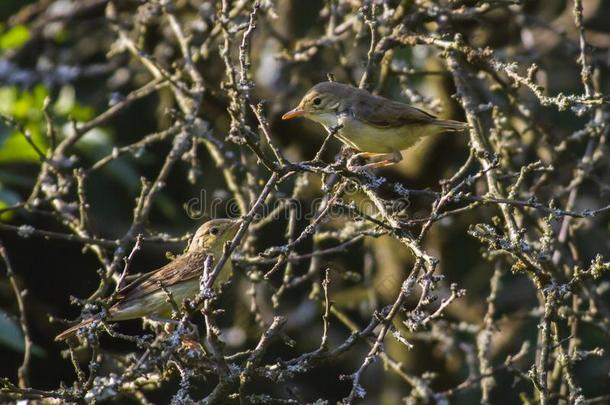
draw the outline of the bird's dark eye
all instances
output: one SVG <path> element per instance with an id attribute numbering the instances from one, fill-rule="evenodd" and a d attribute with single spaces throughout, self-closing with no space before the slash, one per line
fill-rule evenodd
<path id="1" fill-rule="evenodd" d="M 212 227 L 211 229 L 210 227 L 209 233 L 214 236 L 218 235 L 219 231 L 220 230 L 216 227 Z"/>
<path id="2" fill-rule="evenodd" d="M 320 105 L 322 100 L 321 99 L 320 97 L 317 97 L 313 99 L 313 104 L 317 106 L 319 106 Z"/>

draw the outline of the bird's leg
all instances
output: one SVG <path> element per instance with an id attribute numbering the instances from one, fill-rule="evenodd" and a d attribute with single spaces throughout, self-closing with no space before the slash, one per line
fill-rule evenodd
<path id="1" fill-rule="evenodd" d="M 181 322 L 178 320 L 176 320 L 168 318 L 164 318 L 159 316 L 153 315 L 149 315 L 145 317 L 150 321 L 156 323 L 173 325 L 177 325 Z"/>
<path id="2" fill-rule="evenodd" d="M 160 323 L 166 333 L 172 333 L 178 325 L 182 322 L 179 320 L 165 318 L 158 316 L 154 315 L 150 315 L 146 317 L 149 322 L 154 323 Z M 196 337 L 199 334 L 197 328 L 189 328 L 191 333 L 193 333 Z"/>
<path id="3" fill-rule="evenodd" d="M 365 152 L 359 153 L 353 156 L 348 160 L 347 165 L 348 169 L 352 170 L 359 171 L 366 169 L 373 169 L 390 165 L 400 162 L 402 159 L 402 154 L 398 151 L 390 153 L 373 153 Z M 359 159 L 369 160 L 369 162 L 363 165 L 354 162 Z"/>
<path id="4" fill-rule="evenodd" d="M 157 331 L 162 330 L 166 333 L 170 333 L 178 326 L 179 322 L 178 320 L 171 319 L 156 315 L 148 315 L 144 317 L 144 324 L 149 326 L 152 330 Z"/>
<path id="5" fill-rule="evenodd" d="M 399 150 L 394 152 L 385 154 L 379 154 L 373 157 L 373 161 L 365 165 L 366 168 L 374 169 L 375 168 L 387 166 L 395 164 L 402 160 L 402 156 Z"/>
<path id="6" fill-rule="evenodd" d="M 156 328 L 161 328 L 167 333 L 171 333 L 181 322 L 175 319 L 164 318 L 160 316 L 154 315 L 149 315 L 145 318 L 155 330 L 159 330 Z"/>
<path id="7" fill-rule="evenodd" d="M 352 170 L 356 168 L 362 167 L 364 165 L 360 162 L 365 162 L 365 160 L 373 154 L 366 152 L 362 152 L 360 153 L 356 153 L 351 156 L 347 161 L 346 165 L 349 170 Z"/>

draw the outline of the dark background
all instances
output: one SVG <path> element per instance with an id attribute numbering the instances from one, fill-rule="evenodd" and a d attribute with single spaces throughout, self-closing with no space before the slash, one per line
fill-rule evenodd
<path id="1" fill-rule="evenodd" d="M 70 1 L 31 2 L 3 0 L 0 5 L 0 64 L 0 112 L 18 120 L 32 131 L 33 139 L 46 150 L 49 145 L 41 110 L 43 98 L 49 95 L 59 136 L 69 127 L 69 118 L 86 122 L 107 109 L 112 99 L 120 98 L 151 80 L 140 64 L 124 52 L 107 56 L 116 37 L 104 15 L 104 2 L 84 1 L 91 6 L 70 16 Z M 273 1 L 278 17 L 259 22 L 253 41 L 254 98 L 264 100 L 274 142 L 291 161 L 313 158 L 326 133 L 316 124 L 304 120 L 280 121 L 281 114 L 294 106 L 309 87 L 333 73 L 337 81 L 358 83 L 370 41 L 367 29 L 348 33 L 337 45 L 321 48 L 310 61 L 298 62 L 272 59 L 283 47 L 271 33 L 283 38 L 288 49 L 299 40 L 321 36 L 326 28 L 322 1 Z M 75 380 L 74 368 L 53 338 L 65 325 L 49 317 L 73 319 L 81 313 L 68 297 L 86 298 L 98 287 L 100 262 L 81 243 L 34 236 L 23 238 L 16 231 L 1 230 L 0 235 L 25 296 L 28 323 L 35 346 L 30 375 L 31 388 L 52 389 Z M 460 324 L 480 325 L 487 308 L 486 300 L 494 264 L 485 258 L 487 248 L 466 233 L 470 225 L 498 216 L 497 206 L 484 206 L 436 222 L 423 243 L 440 261 L 438 272 L 446 277 L 444 285 L 455 282 L 468 293 L 445 310 L 445 320 L 432 326 L 427 337 L 412 336 L 417 347 L 410 352 L 390 338 L 386 348 L 411 374 L 437 373 L 430 386 L 439 391 L 450 389 L 466 379 L 470 371 L 458 339 L 474 348 L 472 335 L 453 329 Z M 582 93 L 577 36 L 569 0 L 525 1 L 517 13 L 501 9 L 454 24 L 471 47 L 491 47 L 501 60 L 514 61 L 524 68 L 535 62 L 541 67 L 538 76 L 548 95 Z M 566 193 L 556 193 L 569 184 L 587 143 L 577 139 L 558 149 L 559 145 L 587 123 L 589 116 L 542 106 L 528 89 L 518 91 L 536 126 L 531 132 L 515 117 L 515 133 L 502 139 L 500 158 L 507 172 L 540 159 L 556 168 L 537 196 L 543 202 L 558 194 L 557 204 L 565 207 Z M 387 236 L 354 245 L 348 253 L 324 258 L 327 266 L 364 275 L 371 265 L 375 282 L 368 285 L 341 279 L 332 286 L 331 297 L 363 328 L 374 310 L 392 302 L 413 260 L 407 249 Z M 85 191 L 90 207 L 90 226 L 98 237 L 119 239 L 129 227 L 142 176 L 154 179 L 171 145 L 166 140 L 148 148 L 139 156 L 128 155 L 91 174 Z M 199 147 L 199 175 L 194 183 L 187 181 L 191 167 L 186 161 L 176 165 L 155 203 L 145 230 L 179 236 L 195 230 L 202 220 L 189 218 L 184 204 L 203 194 L 222 198 L 220 212 L 206 212 L 204 218 L 227 216 L 228 195 L 221 173 L 203 147 Z M 79 141 L 71 153 L 85 169 L 117 147 L 130 144 L 149 134 L 169 127 L 176 102 L 168 91 L 160 91 L 136 102 Z M 393 59 L 417 70 L 439 71 L 431 75 L 390 76 L 379 90 L 385 96 L 433 109 L 444 117 L 465 120 L 462 108 L 451 96 L 456 92 L 441 55 L 427 47 L 398 48 Z M 527 275 L 504 272 L 496 303 L 496 329 L 491 355 L 497 365 L 527 341 L 535 346 L 539 318 L 536 288 Z M 381 175 L 415 189 L 439 189 L 439 181 L 454 174 L 469 156 L 468 137 L 457 134 L 443 134 L 403 153 L 404 159 L 399 165 L 378 171 Z M 7 206 L 23 201 L 29 196 L 41 166 L 37 157 L 14 129 L 0 123 L 0 204 Z M 337 377 L 355 371 L 368 349 L 363 344 L 344 357 L 309 372 L 287 385 L 270 388 L 265 380 L 255 380 L 253 391 L 283 395 L 290 387 L 310 402 L 320 397 L 333 403 L 347 395 L 350 383 Z M 297 342 L 293 349 L 279 344 L 272 346 L 265 359 L 288 358 L 317 347 L 322 328 L 317 306 L 307 302 L 308 287 L 291 293 L 278 311 L 290 318 L 285 332 Z M 584 19 L 591 58 L 595 60 L 600 93 L 609 94 L 610 1 L 584 0 Z M 212 89 L 205 95 L 200 113 L 221 140 L 229 126 L 226 100 L 219 84 L 226 70 L 214 46 L 208 58 L 197 65 Z M 245 333 L 245 340 L 228 351 L 255 346 L 260 334 L 248 319 L 247 279 L 238 274 L 218 305 L 228 311 L 220 318 L 221 328 Z M 610 253 L 608 212 L 576 225 L 571 238 L 585 267 L 598 255 Z M 365 374 L 366 403 L 395 403 L 411 389 L 376 361 Z M 610 202 L 606 146 L 587 180 L 582 183 L 574 209 L 599 208 Z M 587 399 L 608 394 L 609 357 L 605 354 L 576 362 L 574 371 Z M 141 46 L 166 67 L 181 57 L 175 42 L 169 41 L 162 18 L 153 17 Z M 16 209 L 0 213 L 1 222 L 12 225 L 30 224 L 37 229 L 70 233 L 53 215 Z M 145 243 L 133 264 L 134 272 L 144 272 L 167 263 L 165 252 L 180 253 L 185 243 L 150 243 Z M 517 403 L 521 393 L 532 398 L 532 386 L 508 372 L 498 372 L 493 403 Z M 7 337 L 0 340 L 0 376 L 14 381 L 22 358 L 21 342 L 6 329 L 0 330 Z M 582 350 L 608 349 L 608 335 L 584 321 L 578 332 Z M 17 306 L 5 273 L 0 272 L 0 315 L 16 326 Z M 176 4 L 184 23 L 215 13 L 216 2 L 184 1 Z M 255 235 L 257 251 L 281 242 L 286 221 L 280 220 Z M 178 390 L 175 376 L 160 388 L 146 392 L 150 401 L 164 403 Z M 116 2 L 127 26 L 143 14 L 138 1 Z M 137 349 L 105 336 L 100 341 L 109 357 Z M 415 199 L 409 209 L 412 217 L 425 217 L 431 201 Z M 454 403 L 478 403 L 479 388 L 460 391 Z M 334 320 L 330 345 L 341 343 L 350 333 Z M 195 383 L 201 391 L 192 398 L 200 398 L 216 384 L 214 378 Z M 140 333 L 140 320 L 121 323 L 121 332 Z M 301 201 L 306 208 L 321 192 L 312 186 Z M 50 17 L 49 8 L 66 6 L 69 17 Z M 607 304 L 608 276 L 595 282 Z M 61 65 L 81 68 L 74 77 L 57 72 Z M 431 22 L 413 21 L 414 30 L 433 30 Z M 540 236 L 534 221 L 524 224 L 532 239 Z M 340 149 L 335 140 L 324 158 L 329 162 Z M 445 329 L 453 331 L 446 339 L 431 338 Z M 534 359 L 531 353 L 521 368 L 524 374 Z M 416 96 L 420 93 L 441 103 L 433 105 Z M 296 273 L 306 271 L 306 263 L 296 267 Z M 229 150 L 239 150 L 240 146 L 227 142 Z M 349 58 L 340 67 L 339 53 Z M 311 246 L 309 241 L 300 250 L 306 253 Z M 480 93 L 502 91 L 489 87 Z M 14 31 L 17 25 L 28 33 Z M 123 403 L 125 397 L 109 400 Z M 357 7 L 345 12 L 358 14 Z"/>

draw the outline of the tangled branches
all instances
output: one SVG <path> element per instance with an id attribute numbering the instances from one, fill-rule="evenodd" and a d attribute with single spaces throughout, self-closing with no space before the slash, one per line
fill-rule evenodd
<path id="1" fill-rule="evenodd" d="M 607 285 L 608 259 L 608 87 L 610 32 L 597 32 L 597 47 L 589 46 L 582 0 L 565 11 L 573 28 L 560 33 L 541 11 L 521 1 L 366 1 L 328 0 L 319 8 L 309 2 L 261 1 L 120 2 L 104 0 L 34 2 L 10 17 L 8 27 L 29 27 L 27 41 L 4 52 L 0 72 L 8 86 L 47 85 L 48 94 L 40 107 L 39 137 L 24 117 L 2 111 L 4 127 L 27 144 L 36 166 L 33 187 L 21 187 L 24 196 L 0 209 L 3 244 L 0 250 L 16 302 L 25 343 L 17 380 L 8 375 L 0 381 L 0 394 L 9 400 L 53 398 L 68 402 L 171 400 L 175 403 L 356 403 L 362 400 L 416 403 L 481 402 L 603 403 L 610 395 L 601 383 L 608 372 L 601 365 L 610 328 Z M 192 219 L 230 216 L 242 218 L 240 229 L 218 260 L 202 268 L 201 294 L 182 308 L 174 302 L 173 328 L 147 322 L 126 326 L 99 321 L 79 332 L 80 344 L 70 343 L 60 362 L 70 364 L 75 375 L 33 377 L 34 347 L 57 352 L 62 349 L 50 341 L 62 322 L 44 323 L 33 302 L 51 302 L 53 317 L 66 313 L 69 293 L 85 296 L 91 276 L 73 272 L 76 265 L 98 266 L 96 289 L 85 299 L 74 299 L 83 317 L 106 311 L 117 288 L 138 271 L 148 271 L 140 259 L 163 245 L 187 241 Z M 377 172 L 353 172 L 345 166 L 350 150 L 336 151 L 334 127 L 318 142 L 308 141 L 319 128 L 279 122 L 279 118 L 310 85 L 328 77 L 447 115 L 464 115 L 470 127 L 467 138 L 444 136 L 412 149 L 399 167 Z M 46 268 L 65 288 L 37 296 L 41 270 L 18 258 L 39 238 L 53 240 L 52 250 L 75 243 L 84 252 L 62 257 L 65 266 Z M 81 119 L 60 109 L 67 88 L 90 102 L 97 113 Z M 212 293 L 212 284 L 226 261 L 233 261 L 235 275 L 219 294 Z M 71 39 L 58 43 L 60 32 Z M 74 275 L 79 288 L 69 288 Z"/>

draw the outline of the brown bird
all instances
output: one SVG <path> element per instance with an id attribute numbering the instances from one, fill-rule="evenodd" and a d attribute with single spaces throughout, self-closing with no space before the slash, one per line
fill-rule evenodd
<path id="1" fill-rule="evenodd" d="M 200 290 L 199 282 L 206 258 L 211 255 L 217 261 L 222 255 L 225 243 L 233 238 L 239 228 L 239 220 L 223 219 L 215 219 L 205 223 L 197 230 L 185 252 L 161 268 L 142 275 L 121 289 L 117 292 L 116 301 L 109 310 L 105 319 L 109 321 L 120 321 L 152 316 L 168 318 L 173 308 L 161 286 L 167 289 L 172 295 L 175 302 L 180 306 L 184 299 L 196 296 Z M 102 315 L 97 315 L 83 321 L 59 334 L 54 340 L 62 341 L 76 333 L 82 327 L 102 319 Z M 215 282 L 215 287 L 229 278 L 231 274 L 231 264 L 228 260 Z"/>
<path id="2" fill-rule="evenodd" d="M 322 124 L 327 130 L 339 126 L 336 135 L 343 143 L 361 152 L 349 160 L 348 166 L 355 169 L 354 161 L 356 157 L 370 158 L 371 162 L 361 167 L 374 168 L 393 164 L 403 160 L 400 151 L 409 148 L 422 138 L 446 131 L 460 131 L 468 128 L 468 124 L 457 121 L 440 119 L 429 113 L 409 105 L 371 94 L 365 90 L 348 85 L 335 82 L 322 82 L 312 87 L 301 100 L 297 107 L 281 116 L 284 120 L 301 116 Z"/>

